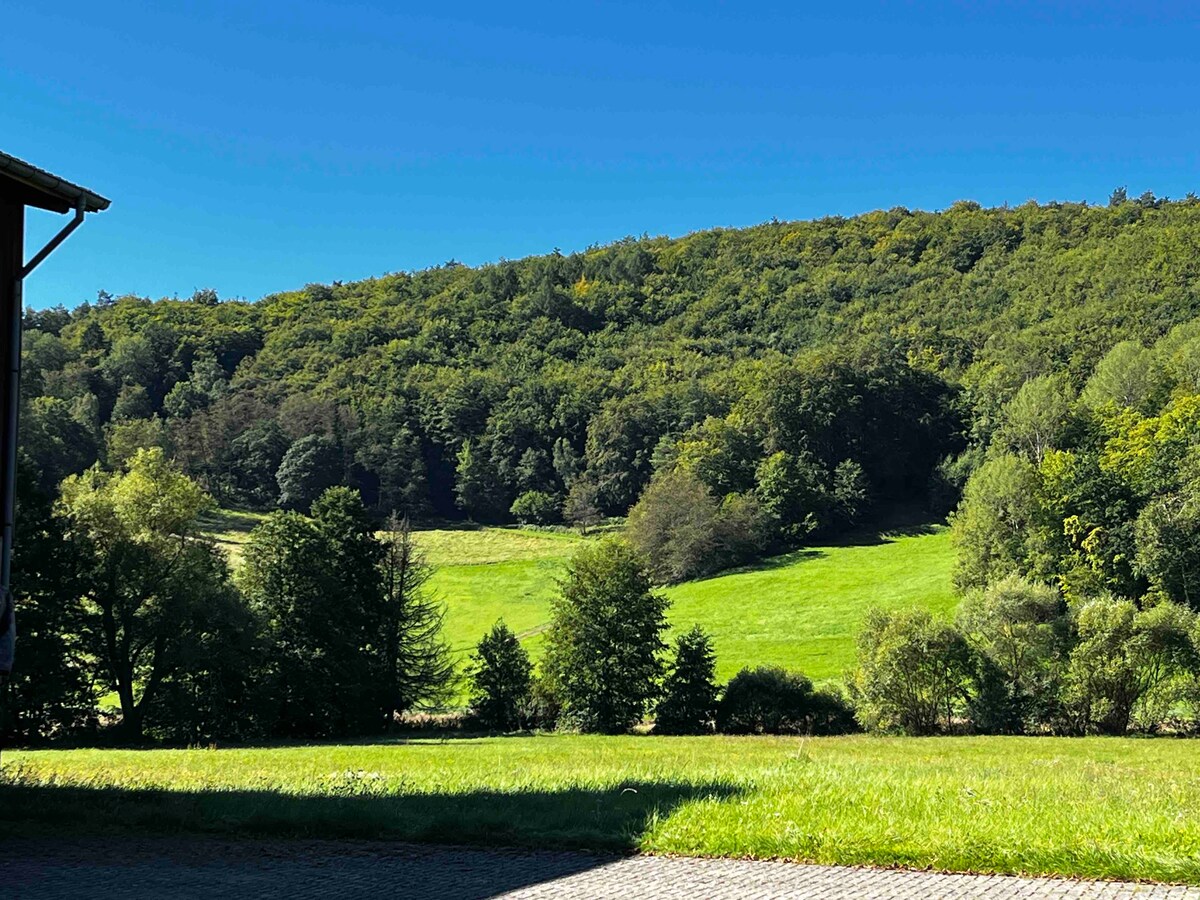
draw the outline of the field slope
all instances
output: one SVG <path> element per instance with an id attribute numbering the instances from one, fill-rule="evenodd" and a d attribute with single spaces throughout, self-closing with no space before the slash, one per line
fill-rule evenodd
<path id="1" fill-rule="evenodd" d="M 699 623 L 713 634 L 718 658 L 718 676 L 724 680 L 746 665 L 771 664 L 797 669 L 817 680 L 840 678 L 853 662 L 855 634 L 865 614 L 873 605 L 891 609 L 919 606 L 941 613 L 951 613 L 956 602 L 951 583 L 953 549 L 947 528 L 936 526 L 891 534 L 865 535 L 836 544 L 806 548 L 750 566 L 665 589 L 671 601 L 669 616 L 673 632 Z M 588 539 L 568 532 L 466 526 L 417 531 L 416 540 L 436 569 L 430 586 L 446 605 L 445 636 L 456 654 L 466 655 L 488 629 L 502 617 L 535 657 L 539 656 L 556 584 L 572 554 Z M 222 512 L 207 523 L 209 532 L 237 565 L 248 531 L 262 519 L 255 514 Z"/>
<path id="2" fill-rule="evenodd" d="M 513 528 L 433 529 L 418 532 L 415 539 L 435 569 L 430 586 L 446 604 L 445 635 L 454 651 L 468 653 L 491 626 L 501 617 L 533 653 L 539 652 L 542 633 L 548 620 L 550 601 L 568 560 L 584 539 L 573 534 Z"/>
<path id="3" fill-rule="evenodd" d="M 667 589 L 672 602 L 670 615 L 673 626 L 684 629 L 697 622 L 714 634 L 719 678 L 729 678 L 743 665 L 770 664 L 797 669 L 817 680 L 841 677 L 853 663 L 855 635 L 866 613 L 873 606 L 893 609 L 917 606 L 948 614 L 957 604 L 951 582 L 953 550 L 948 529 L 938 528 L 911 534 L 886 535 L 856 543 L 807 548 L 743 569 Z"/>
<path id="4" fill-rule="evenodd" d="M 699 623 L 713 634 L 718 658 L 718 676 L 726 679 L 745 665 L 771 664 L 798 669 L 817 680 L 841 677 L 853 661 L 855 634 L 869 607 L 924 607 L 945 614 L 956 604 L 950 580 L 954 552 L 946 528 L 934 528 L 913 533 L 870 537 L 857 542 L 807 548 L 748 567 L 665 589 L 671 601 L 669 616 L 674 631 Z M 418 539 L 437 568 L 432 584 L 447 605 L 446 634 L 456 651 L 468 651 L 497 619 L 502 617 L 537 657 L 556 580 L 583 539 L 570 535 L 509 529 L 419 532 Z"/>

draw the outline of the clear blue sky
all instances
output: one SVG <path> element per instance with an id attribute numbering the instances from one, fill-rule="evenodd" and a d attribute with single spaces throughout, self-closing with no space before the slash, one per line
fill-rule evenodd
<path id="1" fill-rule="evenodd" d="M 56 2 L 8 0 L 0 11 L 0 148 L 108 195 L 113 201 L 29 279 L 27 298 L 35 306 L 93 299 L 98 291 L 184 297 L 200 286 L 251 299 L 314 281 L 347 280 L 458 259 L 469 264 L 603 243 L 631 234 L 665 234 L 891 207 L 940 208 L 965 197 L 989 204 L 1070 198 L 1103 202 L 1116 185 L 1177 197 L 1199 188 L 1200 14 L 1187 4 L 1021 4 L 690 3 L 414 4 L 391 2 Z M 57 217 L 39 213 L 29 247 L 58 227 Z"/>

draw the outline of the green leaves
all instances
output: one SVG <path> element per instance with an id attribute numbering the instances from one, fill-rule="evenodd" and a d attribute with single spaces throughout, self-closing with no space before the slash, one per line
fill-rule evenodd
<path id="1" fill-rule="evenodd" d="M 666 646 L 661 637 L 666 627 L 667 598 L 651 589 L 650 579 L 637 552 L 620 538 L 606 538 L 580 550 L 570 563 L 558 597 L 554 600 L 544 667 L 550 688 L 562 704 L 565 724 L 585 731 L 620 732 L 639 722 L 658 691 L 658 681 L 664 670 L 661 655 Z"/>

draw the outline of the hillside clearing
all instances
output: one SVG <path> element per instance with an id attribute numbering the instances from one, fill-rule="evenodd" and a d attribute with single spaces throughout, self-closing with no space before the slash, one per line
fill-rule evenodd
<path id="1" fill-rule="evenodd" d="M 720 678 L 727 679 L 743 666 L 771 664 L 797 669 L 817 680 L 840 678 L 853 663 L 855 632 L 871 606 L 893 609 L 919 605 L 942 615 L 952 612 L 957 602 L 951 585 L 953 548 L 947 528 L 936 526 L 806 548 L 753 565 L 665 589 L 672 603 L 669 616 L 673 631 L 699 623 L 713 634 Z M 586 538 L 573 533 L 519 528 L 463 527 L 417 530 L 415 538 L 435 569 L 430 586 L 446 604 L 445 636 L 454 652 L 465 655 L 497 620 L 503 618 L 535 657 L 539 656 L 553 596 L 570 557 Z M 263 519 L 260 514 L 223 511 L 206 522 L 210 534 L 237 564 L 250 529 Z"/>

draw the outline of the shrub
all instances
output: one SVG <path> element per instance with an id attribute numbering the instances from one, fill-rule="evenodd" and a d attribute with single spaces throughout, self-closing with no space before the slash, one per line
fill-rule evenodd
<path id="1" fill-rule="evenodd" d="M 630 511 L 627 526 L 628 539 L 645 557 L 651 577 L 658 583 L 674 583 L 712 573 L 720 567 L 719 506 L 704 483 L 697 475 L 685 470 L 674 470 L 656 476 Z"/>
<path id="2" fill-rule="evenodd" d="M 748 561 L 761 554 L 770 541 L 768 524 L 758 500 L 752 493 L 732 493 L 725 496 L 720 505 L 717 532 L 720 562 L 723 567 Z"/>
<path id="3" fill-rule="evenodd" d="M 551 730 L 556 728 L 562 716 L 562 704 L 554 690 L 550 679 L 543 677 L 535 677 L 532 681 L 530 693 L 521 710 L 521 717 L 528 728 Z"/>
<path id="4" fill-rule="evenodd" d="M 532 490 L 520 494 L 513 503 L 510 509 L 511 514 L 523 524 L 549 525 L 559 521 L 561 514 L 561 500 L 554 495 L 541 491 Z"/>
<path id="5" fill-rule="evenodd" d="M 658 583 L 674 583 L 710 574 L 729 565 L 752 558 L 760 552 L 766 540 L 765 519 L 756 496 L 746 493 L 731 493 L 718 503 L 702 480 L 690 470 L 676 469 L 657 475 L 630 511 L 627 530 L 628 539 L 645 557 L 652 576 Z"/>
<path id="6" fill-rule="evenodd" d="M 640 556 L 629 544 L 617 538 L 607 538 L 580 550 L 571 561 L 557 597 L 552 602 L 552 619 L 548 634 L 544 673 L 550 689 L 562 704 L 563 723 L 580 730 L 613 733 L 623 731 L 639 721 L 657 692 L 662 670 L 663 632 L 666 627 L 667 598 L 651 589 L 651 581 Z"/>
<path id="7" fill-rule="evenodd" d="M 923 735 L 951 729 L 966 711 L 975 669 L 975 661 L 969 645 L 960 632 L 948 623 L 938 621 L 926 610 L 890 612 L 875 609 L 869 613 L 858 638 L 858 668 L 853 677 L 857 718 L 867 729 Z"/>
<path id="8" fill-rule="evenodd" d="M 668 734 L 697 734 L 711 731 L 716 710 L 718 689 L 715 680 L 715 657 L 710 636 L 697 624 L 677 639 L 673 666 L 664 684 L 663 696 L 657 708 L 655 731 Z"/>
<path id="9" fill-rule="evenodd" d="M 1091 600 L 1079 608 L 1076 617 L 1079 642 L 1071 652 L 1066 695 L 1076 731 L 1098 730 L 1109 733 L 1124 733 L 1136 717 L 1138 724 L 1152 731 L 1160 725 L 1172 706 L 1185 696 L 1191 676 L 1197 671 L 1198 659 L 1191 632 L 1196 628 L 1196 615 L 1183 606 L 1165 601 L 1140 611 L 1132 602 L 1106 596 Z"/>
<path id="10" fill-rule="evenodd" d="M 800 674 L 777 667 L 743 668 L 727 685 L 718 707 L 717 726 L 721 732 L 733 734 L 834 734 L 854 730 L 853 717 L 847 704 L 836 693 L 814 690 L 811 680 Z"/>
<path id="11" fill-rule="evenodd" d="M 983 731 L 1020 732 L 1035 724 L 1055 718 L 1055 707 L 1061 692 L 1061 679 L 1066 657 L 1069 627 L 1062 598 L 1056 589 L 1016 576 L 1009 576 L 980 591 L 971 592 L 964 599 L 958 615 L 958 625 L 982 657 L 977 666 L 977 689 L 971 716 L 976 727 Z"/>
<path id="12" fill-rule="evenodd" d="M 500 620 L 478 643 L 469 672 L 471 690 L 470 705 L 472 716 L 483 727 L 504 731 L 516 730 L 523 724 L 529 703 L 532 685 L 532 668 L 527 654 L 514 633 Z"/>

